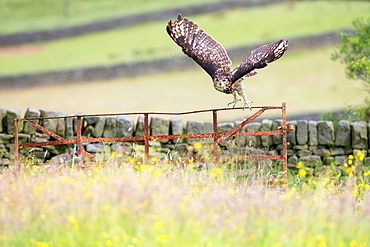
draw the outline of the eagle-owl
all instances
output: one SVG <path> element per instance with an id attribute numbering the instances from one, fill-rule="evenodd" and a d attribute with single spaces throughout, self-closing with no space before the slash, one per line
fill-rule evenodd
<path id="1" fill-rule="evenodd" d="M 201 66 L 212 78 L 215 89 L 226 94 L 233 94 L 234 98 L 228 105 L 233 104 L 233 108 L 239 100 L 238 95 L 242 97 L 244 101 L 244 107 L 247 106 L 251 109 L 250 102 L 247 98 L 242 81 L 247 77 L 257 74 L 254 70 L 266 67 L 268 63 L 270 63 L 280 58 L 288 48 L 288 41 L 281 40 L 261 46 L 251 52 L 240 65 L 231 71 L 230 67 L 232 63 L 224 47 L 213 38 L 201 29 L 199 29 L 197 24 L 187 18 L 183 18 L 180 13 L 177 18 L 173 23 L 170 19 L 166 28 L 167 32 L 174 42 L 181 47 L 183 52 Z"/>

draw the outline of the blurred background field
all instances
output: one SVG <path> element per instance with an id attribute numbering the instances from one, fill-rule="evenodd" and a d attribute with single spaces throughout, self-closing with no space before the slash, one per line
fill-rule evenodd
<path id="1" fill-rule="evenodd" d="M 4 109 L 19 108 L 24 112 L 28 106 L 45 109 L 64 112 L 68 114 L 82 112 L 87 114 L 100 113 L 151 111 L 179 112 L 200 109 L 224 107 L 233 97 L 214 91 L 210 77 L 200 68 L 183 70 L 179 67 L 179 71 L 120 78 L 114 80 L 54 85 L 29 88 L 6 89 L 1 88 L 0 107 Z M 183 56 L 181 49 L 172 42 L 164 30 L 168 19 L 124 28 L 87 34 L 59 40 L 13 46 L 0 47 L 0 75 L 14 75 L 96 65 L 106 65 L 175 56 L 179 57 Z M 343 109 L 348 104 L 357 105 L 362 103 L 366 94 L 361 83 L 345 78 L 344 65 L 330 60 L 336 44 L 329 44 L 320 48 L 289 51 L 278 61 L 259 71 L 258 75 L 245 81 L 247 95 L 253 101 L 255 106 L 268 105 L 280 105 L 284 100 L 288 106 L 288 114 L 307 112 L 322 112 Z M 268 6 L 249 8 L 236 8 L 225 11 L 188 16 L 228 49 L 243 45 L 267 42 L 281 38 L 288 39 L 293 37 L 348 28 L 356 17 L 369 16 L 370 4 L 365 1 L 290 1 Z M 137 1 L 133 4 L 127 2 L 109 1 L 71 1 L 49 2 L 45 0 L 31 4 L 24 1 L 2 1 L 0 9 L 0 14 L 7 17 L 0 25 L 2 33 L 48 29 L 65 25 L 71 25 L 89 22 L 111 17 L 193 4 L 196 2 L 170 1 Z M 225 121 L 240 119 L 250 114 L 250 111 L 234 111 L 220 118 Z M 208 116 L 194 116 L 194 119 L 208 120 Z M 237 66 L 240 60 L 235 59 L 232 66 Z M 209 1 L 196 1 L 197 5 Z"/>
<path id="2" fill-rule="evenodd" d="M 56 41 L 0 48 L 1 62 L 0 75 L 15 74 L 29 72 L 39 72 L 86 66 L 144 60 L 175 55 L 182 55 L 181 49 L 172 42 L 165 31 L 166 21 L 158 21 L 135 26 L 88 34 Z M 248 44 L 261 43 L 283 38 L 288 39 L 292 37 L 325 32 L 349 27 L 353 19 L 359 16 L 368 15 L 369 11 L 369 4 L 365 2 L 327 2 L 308 2 L 284 3 L 255 8 L 234 9 L 226 11 L 188 17 L 194 20 L 202 28 L 227 48 Z M 233 63 L 236 67 L 237 60 Z"/>
<path id="3" fill-rule="evenodd" d="M 171 7 L 180 7 L 195 4 L 200 4 L 208 2 L 217 2 L 221 0 L 189 0 L 185 1 L 177 0 L 162 0 L 158 1 L 144 0 L 128 1 L 130 0 L 107 0 L 103 1 L 89 0 L 40 0 L 36 1 L 30 0 L 3 0 L 0 4 L 0 14 L 5 20 L 0 25 L 1 33 L 10 33 L 24 31 L 31 31 L 43 29 L 51 29 L 56 27 L 73 25 L 87 23 L 98 20 L 136 13 L 159 10 L 160 9 Z"/>

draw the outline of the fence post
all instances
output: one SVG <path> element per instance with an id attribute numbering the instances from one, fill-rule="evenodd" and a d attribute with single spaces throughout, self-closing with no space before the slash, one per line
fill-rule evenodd
<path id="1" fill-rule="evenodd" d="M 16 170 L 20 171 L 19 162 L 19 148 L 18 131 L 18 119 L 14 119 L 13 121 L 14 125 L 14 145 L 15 161 L 15 166 Z"/>
<path id="2" fill-rule="evenodd" d="M 145 161 L 146 163 L 149 157 L 149 115 L 148 113 L 144 113 L 144 136 L 145 152 Z"/>
<path id="3" fill-rule="evenodd" d="M 77 134 L 77 138 L 76 143 L 77 141 L 77 147 L 78 161 L 80 168 L 83 163 L 83 155 L 82 138 L 82 131 L 81 116 L 77 116 L 76 128 Z"/>
<path id="4" fill-rule="evenodd" d="M 282 102 L 282 124 L 281 129 L 282 127 L 283 150 L 283 170 L 284 172 L 283 177 L 284 183 L 286 186 L 288 182 L 287 177 L 287 133 L 286 114 L 286 103 L 284 102 Z"/>
<path id="5" fill-rule="evenodd" d="M 216 164 L 217 164 L 219 159 L 218 148 L 218 144 L 216 143 L 218 136 L 218 125 L 217 110 L 213 110 L 213 134 L 214 140 L 213 144 L 214 152 L 214 156 Z"/>

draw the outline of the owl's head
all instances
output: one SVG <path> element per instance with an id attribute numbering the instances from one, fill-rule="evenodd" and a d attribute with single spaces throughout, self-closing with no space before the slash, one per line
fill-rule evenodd
<path id="1" fill-rule="evenodd" d="M 225 78 L 221 79 L 215 78 L 213 79 L 214 87 L 215 89 L 221 92 L 224 92 L 226 89 L 229 81 L 227 81 L 229 80 Z"/>

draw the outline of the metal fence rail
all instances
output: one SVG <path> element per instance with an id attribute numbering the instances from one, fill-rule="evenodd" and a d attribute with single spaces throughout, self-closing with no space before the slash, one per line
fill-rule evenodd
<path id="1" fill-rule="evenodd" d="M 243 109 L 242 107 L 232 108 L 223 108 L 202 110 L 176 113 L 152 112 L 121 113 L 111 114 L 100 114 L 78 115 L 55 117 L 22 118 L 14 119 L 15 156 L 15 165 L 20 168 L 19 159 L 19 149 L 27 147 L 32 147 L 69 144 L 77 144 L 77 153 L 80 165 L 82 165 L 84 155 L 96 162 L 100 161 L 95 156 L 87 152 L 83 148 L 83 143 L 104 142 L 144 141 L 145 151 L 145 157 L 149 159 L 149 141 L 154 140 L 168 139 L 199 138 L 213 138 L 214 162 L 232 160 L 283 160 L 283 178 L 285 185 L 287 182 L 287 130 L 293 129 L 293 126 L 286 124 L 286 105 L 284 101 L 281 106 L 254 106 L 253 109 L 260 109 L 243 121 L 230 131 L 225 133 L 218 133 L 218 112 L 222 111 L 237 110 Z M 87 138 L 82 136 L 82 118 L 87 117 L 119 116 L 122 115 L 144 115 L 144 136 L 119 137 Z M 157 135 L 155 136 L 149 135 L 149 115 L 184 115 L 200 113 L 211 112 L 213 120 L 213 133 L 195 134 L 169 135 Z M 217 147 L 221 142 L 230 137 L 239 136 L 259 136 L 262 135 L 282 135 L 283 145 L 282 155 L 228 157 L 219 157 L 219 152 Z M 249 132 L 237 132 L 244 126 L 261 115 L 267 110 L 277 110 L 281 110 L 282 124 L 278 130 Z M 76 118 L 76 138 L 72 139 L 66 139 L 36 123 L 31 120 L 56 119 L 62 118 Z M 19 143 L 18 132 L 18 126 L 21 121 L 26 122 L 40 131 L 56 139 L 55 141 L 26 143 Z"/>

